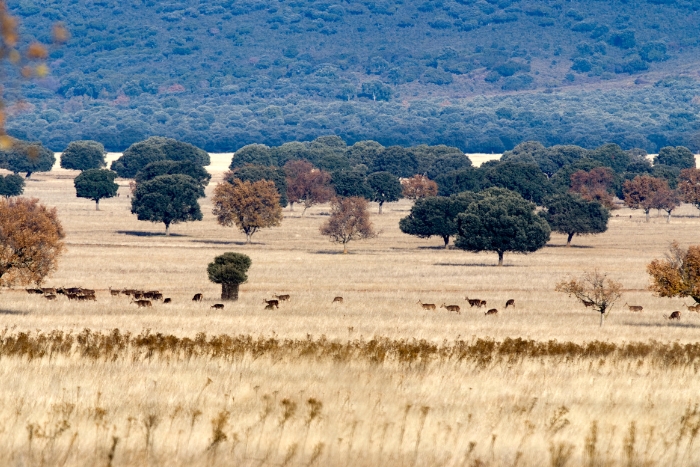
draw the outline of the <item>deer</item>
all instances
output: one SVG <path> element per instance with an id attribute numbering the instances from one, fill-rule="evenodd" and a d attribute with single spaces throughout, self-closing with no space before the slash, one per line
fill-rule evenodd
<path id="1" fill-rule="evenodd" d="M 273 295 L 280 301 L 289 301 L 291 298 L 289 294 L 286 294 L 282 295 Z"/>
<path id="2" fill-rule="evenodd" d="M 279 301 L 277 300 L 269 300 L 263 299 L 263 303 L 265 303 L 269 306 L 271 306 L 275 308 L 278 308 L 279 306 Z"/>
<path id="3" fill-rule="evenodd" d="M 680 321 L 681 316 L 681 312 L 679 311 L 673 311 L 669 317 L 666 319 L 673 320 L 678 320 Z"/>
<path id="4" fill-rule="evenodd" d="M 513 306 L 515 309 L 515 300 L 513 299 L 508 299 L 505 305 L 506 310 L 509 306 Z"/>
<path id="5" fill-rule="evenodd" d="M 450 311 L 457 312 L 455 313 L 460 314 L 461 308 L 457 305 L 445 305 L 445 303 L 443 303 L 440 308 L 444 308 Z"/>
<path id="6" fill-rule="evenodd" d="M 643 311 L 643 307 L 642 306 L 628 305 L 626 302 L 625 305 L 631 312 L 641 312 Z"/>
<path id="7" fill-rule="evenodd" d="M 496 315 L 498 312 L 498 310 L 494 308 L 493 309 L 489 309 L 489 310 L 485 312 L 485 315 Z"/>
<path id="8" fill-rule="evenodd" d="M 690 311 L 696 312 L 700 313 L 700 303 L 698 303 L 698 304 L 690 306 L 689 306 L 685 304 L 683 305 Z"/>
<path id="9" fill-rule="evenodd" d="M 592 307 L 595 303 L 592 301 L 582 300 L 583 305 L 588 308 L 588 307 Z"/>
<path id="10" fill-rule="evenodd" d="M 130 303 L 134 303 L 136 304 L 138 308 L 147 307 L 152 307 L 152 304 L 150 300 L 134 300 L 132 299 Z"/>
<path id="11" fill-rule="evenodd" d="M 479 308 L 486 305 L 486 301 L 485 301 L 478 299 L 470 299 L 467 297 L 465 297 L 465 300 L 469 302 L 471 308 L 475 306 Z"/>
<path id="12" fill-rule="evenodd" d="M 274 309 L 274 305 L 270 304 L 269 304 L 265 306 L 265 310 L 270 310 Z"/>
<path id="13" fill-rule="evenodd" d="M 216 303 L 218 304 L 215 304 L 210 307 L 211 309 L 215 309 L 219 310 L 224 309 L 224 304 Z"/>
<path id="14" fill-rule="evenodd" d="M 332 304 L 337 303 L 338 303 L 342 304 L 344 301 L 343 297 L 341 296 L 337 296 L 333 299 Z"/>
<path id="15" fill-rule="evenodd" d="M 198 293 L 193 296 L 192 301 L 194 301 L 201 302 L 203 298 L 203 294 L 202 293 Z"/>
<path id="16" fill-rule="evenodd" d="M 170 304 L 172 302 L 171 298 L 164 298 L 163 303 L 166 304 Z"/>
<path id="17" fill-rule="evenodd" d="M 112 297 L 119 296 L 121 292 L 118 290 L 114 290 L 110 287 L 109 286 L 109 290 Z"/>
<path id="18" fill-rule="evenodd" d="M 431 310 L 435 311 L 436 309 L 436 305 L 434 304 L 422 303 L 422 301 L 420 300 L 416 303 L 421 305 L 423 309 L 427 310 Z"/>
<path id="19" fill-rule="evenodd" d="M 48 300 L 55 300 L 57 298 L 55 294 L 47 294 L 43 296 Z"/>

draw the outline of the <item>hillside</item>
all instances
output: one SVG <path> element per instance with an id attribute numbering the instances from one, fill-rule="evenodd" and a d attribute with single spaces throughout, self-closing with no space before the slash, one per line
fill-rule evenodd
<path id="1" fill-rule="evenodd" d="M 73 35 L 68 44 L 50 54 L 51 77 L 10 92 L 27 98 L 32 105 L 9 123 L 13 135 L 41 141 L 58 151 L 77 138 L 98 139 L 114 151 L 152 134 L 178 137 L 215 151 L 233 150 L 252 141 L 273 144 L 336 133 L 350 142 L 371 137 L 385 144 L 452 144 L 469 151 L 503 151 L 528 138 L 548 144 L 571 143 L 591 147 L 608 140 L 653 151 L 666 144 L 684 144 L 700 150 L 697 115 L 700 104 L 698 67 L 700 4 L 691 0 L 652 0 L 635 2 L 498 0 L 420 1 L 340 1 L 209 0 L 117 2 L 113 1 L 20 0 L 7 3 L 21 20 L 24 38 L 46 39 L 53 21 L 64 21 Z"/>

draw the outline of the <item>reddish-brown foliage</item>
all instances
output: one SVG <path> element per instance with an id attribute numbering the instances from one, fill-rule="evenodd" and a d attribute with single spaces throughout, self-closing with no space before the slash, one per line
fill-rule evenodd
<path id="1" fill-rule="evenodd" d="M 691 297 L 700 304 L 700 246 L 691 246 L 686 250 L 681 249 L 677 242 L 673 242 L 665 259 L 661 260 L 653 260 L 647 267 L 647 271 L 652 280 L 649 289 L 662 297 Z"/>
<path id="2" fill-rule="evenodd" d="M 294 203 L 304 203 L 304 208 L 302 215 L 310 207 L 316 204 L 328 202 L 335 194 L 333 189 L 330 184 L 331 180 L 330 174 L 324 171 L 317 169 L 307 161 L 301 160 L 291 160 L 285 164 L 284 168 L 287 180 L 287 195 L 290 205 L 290 210 L 293 210 Z"/>
<path id="3" fill-rule="evenodd" d="M 678 188 L 682 196 L 683 201 L 692 204 L 700 210 L 700 170 L 696 168 L 689 168 L 681 170 L 678 180 Z"/>
<path id="4" fill-rule="evenodd" d="M 370 219 L 368 208 L 368 201 L 360 197 L 350 197 L 346 198 L 337 198 L 332 201 L 332 210 L 331 217 L 320 228 L 321 234 L 328 236 L 331 241 L 342 244 L 344 249 L 343 253 L 347 253 L 347 243 L 353 240 L 357 240 L 373 238 L 377 236 Z"/>
<path id="5" fill-rule="evenodd" d="M 649 219 L 649 211 L 657 206 L 662 199 L 656 196 L 661 192 L 669 190 L 667 181 L 666 180 L 644 175 L 635 177 L 633 180 L 626 181 L 623 185 L 624 201 L 627 206 L 632 209 L 641 209 L 645 212 L 647 223 Z"/>
<path id="6" fill-rule="evenodd" d="M 232 184 L 227 182 L 217 184 L 212 201 L 214 205 L 213 213 L 217 218 L 218 223 L 223 226 L 230 226 L 235 224 L 240 230 L 246 234 L 247 242 L 250 243 L 252 235 L 260 229 L 279 225 L 282 220 L 282 210 L 279 204 L 279 195 L 273 182 L 266 180 L 254 182 L 243 181 L 235 179 Z"/>
<path id="7" fill-rule="evenodd" d="M 402 179 L 401 181 L 403 198 L 414 200 L 430 196 L 436 196 L 438 191 L 437 183 L 429 179 L 423 175 L 415 175 L 407 179 Z"/>
<path id="8" fill-rule="evenodd" d="M 55 208 L 50 209 L 40 204 L 37 199 L 17 198 L 0 200 L 0 285 L 41 283 L 47 275 L 56 269 L 58 256 L 64 251 L 64 245 L 62 240 L 65 236 Z"/>
<path id="9" fill-rule="evenodd" d="M 583 198 L 589 201 L 596 201 L 600 203 L 608 209 L 614 209 L 613 197 L 611 191 L 614 181 L 614 173 L 610 168 L 604 167 L 598 167 L 588 172 L 580 170 L 571 175 L 571 186 L 570 191 L 578 194 Z"/>

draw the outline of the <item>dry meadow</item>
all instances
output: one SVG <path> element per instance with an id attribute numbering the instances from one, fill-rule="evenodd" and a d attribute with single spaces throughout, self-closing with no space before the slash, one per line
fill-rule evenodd
<path id="1" fill-rule="evenodd" d="M 76 173 L 59 169 L 28 179 L 25 193 L 57 208 L 66 232 L 67 251 L 45 286 L 79 286 L 98 290 L 96 303 L 50 302 L 17 288 L 0 290 L 0 435 L 1 465 L 119 466 L 238 465 L 244 466 L 297 465 L 636 466 L 700 465 L 700 386 L 698 382 L 700 315 L 686 311 L 683 300 L 655 298 L 647 289 L 646 263 L 663 255 L 672 239 L 686 246 L 697 242 L 700 217 L 693 206 L 681 206 L 668 225 L 662 215 L 645 224 L 643 212 L 616 210 L 605 235 L 574 238 L 573 247 L 564 248 L 565 236 L 555 234 L 545 249 L 530 255 L 506 254 L 504 267 L 498 267 L 496 254 L 474 254 L 441 247 L 441 239 L 423 240 L 401 234 L 397 221 L 411 209 L 408 201 L 386 205 L 382 215 L 372 214 L 379 238 L 350 244 L 348 255 L 317 232 L 330 207 L 318 205 L 305 213 L 286 210 L 282 226 L 257 233 L 249 246 L 241 232 L 216 225 L 208 198 L 201 201 L 204 221 L 173 225 L 170 238 L 163 235 L 165 226 L 137 221 L 130 211 L 128 181 L 121 181 L 120 197 L 102 201 L 97 212 L 92 201 L 76 198 L 72 180 Z M 553 290 L 558 279 L 598 267 L 625 286 L 623 298 L 600 329 L 596 314 Z M 245 252 L 254 261 L 239 301 L 213 311 L 221 288 L 207 280 L 206 264 L 225 251 Z M 109 288 L 158 289 L 174 303 L 145 310 L 109 293 Z M 230 155 L 213 155 L 211 193 L 230 160 Z M 483 299 L 500 311 L 496 317 L 468 307 L 464 296 Z M 462 314 L 423 310 L 417 301 L 462 306 Z M 263 298 L 289 293 L 292 298 L 275 310 L 264 310 Z M 622 304 L 644 305 L 643 313 L 629 313 Z M 664 319 L 675 309 L 683 311 L 680 322 Z M 516 309 L 503 309 L 507 299 L 516 299 Z M 194 293 L 204 293 L 204 302 L 191 302 Z M 345 297 L 343 304 L 331 304 L 335 296 Z"/>

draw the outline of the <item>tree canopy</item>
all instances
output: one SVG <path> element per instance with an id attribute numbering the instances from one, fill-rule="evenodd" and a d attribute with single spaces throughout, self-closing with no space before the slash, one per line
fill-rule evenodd
<path id="1" fill-rule="evenodd" d="M 46 276 L 57 269 L 58 258 L 65 248 L 63 241 L 65 235 L 55 208 L 50 209 L 39 203 L 38 199 L 17 198 L 0 199 L 0 286 L 6 286 L 14 284 L 41 284 Z"/>
<path id="2" fill-rule="evenodd" d="M 499 258 L 498 265 L 503 265 L 503 256 L 505 252 L 528 253 L 536 251 L 543 247 L 549 239 L 551 230 L 546 221 L 535 213 L 535 204 L 525 200 L 519 194 L 503 188 L 490 188 L 476 195 L 476 200 L 469 204 L 465 211 L 457 216 L 458 233 L 455 243 L 455 247 L 474 252 L 489 251 L 496 252 Z"/>
<path id="3" fill-rule="evenodd" d="M 161 160 L 188 161 L 200 166 L 205 166 L 210 164 L 210 157 L 206 152 L 189 143 L 183 142 L 170 138 L 158 137 L 154 136 L 142 141 L 133 144 L 116 160 L 111 164 L 111 170 L 115 171 L 121 178 L 134 178 L 139 171 L 150 163 Z"/>
<path id="4" fill-rule="evenodd" d="M 217 218 L 217 222 L 223 226 L 229 226 L 236 225 L 246 236 L 247 243 L 251 242 L 252 236 L 260 229 L 278 226 L 282 220 L 282 209 L 279 204 L 279 195 L 273 182 L 268 180 L 262 180 L 251 182 L 234 179 L 233 184 L 225 182 L 217 184 L 212 201 L 214 205 L 213 213 Z"/>
<path id="5" fill-rule="evenodd" d="M 687 148 L 683 146 L 672 147 L 671 145 L 660 149 L 659 154 L 654 159 L 654 165 L 663 165 L 675 167 L 682 169 L 696 168 L 696 163 L 695 158 L 692 152 Z"/>
<path id="6" fill-rule="evenodd" d="M 624 201 L 627 206 L 632 209 L 640 209 L 645 213 L 646 221 L 649 222 L 649 214 L 650 210 L 656 207 L 657 193 L 663 190 L 668 190 L 668 183 L 664 180 L 645 175 L 635 177 L 632 181 L 631 179 L 623 183 Z"/>
<path id="7" fill-rule="evenodd" d="M 136 173 L 134 180 L 139 183 L 151 180 L 158 176 L 165 175 L 186 175 L 192 178 L 196 181 L 203 187 L 207 186 L 211 178 L 211 176 L 204 167 L 191 161 L 158 160 L 147 164 Z"/>
<path id="8" fill-rule="evenodd" d="M 202 220 L 202 215 L 198 199 L 205 196 L 202 186 L 194 179 L 186 175 L 178 174 L 174 175 L 162 175 L 148 181 L 138 184 L 132 196 L 131 212 L 137 215 L 138 220 L 164 223 L 166 236 L 170 234 L 170 225 L 182 222 Z"/>
<path id="9" fill-rule="evenodd" d="M 411 178 L 401 180 L 402 190 L 402 197 L 409 199 L 414 200 L 431 196 L 437 196 L 438 192 L 438 187 L 437 183 L 422 175 L 415 175 Z"/>
<path id="10" fill-rule="evenodd" d="M 647 267 L 647 271 L 651 278 L 650 290 L 661 297 L 691 297 L 696 303 L 700 304 L 700 246 L 696 245 L 691 246 L 685 251 L 677 242 L 673 242 L 665 259 L 654 259 Z"/>
<path id="11" fill-rule="evenodd" d="M 286 207 L 289 203 L 287 194 L 288 188 L 286 174 L 284 169 L 280 167 L 254 165 L 248 164 L 230 171 L 223 178 L 231 184 L 235 180 L 254 182 L 262 180 L 268 180 L 273 182 L 279 195 L 279 202 L 281 207 Z"/>
<path id="12" fill-rule="evenodd" d="M 350 241 L 368 239 L 376 237 L 377 235 L 371 222 L 368 210 L 368 203 L 365 198 L 357 197 L 349 197 L 345 198 L 335 198 L 331 204 L 331 215 L 329 219 L 320 226 L 320 233 L 328 237 L 333 242 L 343 244 L 343 254 L 347 253 L 347 245 Z"/>
<path id="13" fill-rule="evenodd" d="M 416 200 L 409 215 L 400 220 L 399 225 L 401 232 L 421 238 L 429 238 L 434 235 L 442 238 L 446 249 L 448 246 L 450 237 L 458 234 L 457 216 L 466 210 L 469 205 L 476 199 L 474 193 L 465 192 L 451 197 L 427 197 Z"/>
<path id="14" fill-rule="evenodd" d="M 252 261 L 250 257 L 244 254 L 228 252 L 216 257 L 213 262 L 208 264 L 207 271 L 209 280 L 222 285 L 222 289 L 221 300 L 237 300 L 239 293 L 239 285 L 248 280 L 247 271 L 251 267 Z"/>
<path id="15" fill-rule="evenodd" d="M 692 168 L 688 169 L 685 169 L 680 172 L 678 188 L 682 196 L 683 201 L 692 204 L 697 208 L 700 209 L 700 169 Z"/>
<path id="16" fill-rule="evenodd" d="M 379 205 L 379 214 L 382 214 L 382 207 L 385 202 L 394 202 L 400 200 L 402 193 L 402 187 L 398 177 L 395 176 L 388 172 L 377 172 L 370 174 L 367 178 L 367 183 L 371 191 L 371 201 L 377 202 Z"/>
<path id="17" fill-rule="evenodd" d="M 358 171 L 350 170 L 345 171 L 339 171 L 332 173 L 331 182 L 333 188 L 338 197 L 361 197 L 368 200 L 372 198 L 372 189 L 367 183 L 367 179 L 366 175 Z"/>
<path id="18" fill-rule="evenodd" d="M 90 140 L 82 140 L 80 141 L 74 141 L 70 143 L 61 155 L 60 164 L 61 168 L 84 171 L 90 169 L 99 169 L 106 166 L 105 157 L 106 153 L 102 144 L 98 142 Z"/>
<path id="19" fill-rule="evenodd" d="M 567 235 L 567 246 L 569 246 L 574 235 L 582 235 L 604 233 L 607 229 L 610 212 L 598 202 L 586 200 L 574 194 L 568 194 L 554 195 L 545 202 L 546 210 L 540 213 L 547 221 L 553 231 L 559 232 Z"/>
<path id="20" fill-rule="evenodd" d="M 80 198 L 85 198 L 94 200 L 96 204 L 96 210 L 99 210 L 99 203 L 101 199 L 110 198 L 116 196 L 119 186 L 114 181 L 117 177 L 116 173 L 110 170 L 98 169 L 86 169 L 74 179 L 74 184 L 76 191 L 76 196 Z"/>
<path id="21" fill-rule="evenodd" d="M 540 171 L 537 165 L 519 162 L 505 162 L 489 169 L 485 171 L 483 184 L 486 186 L 491 186 L 503 188 L 519 193 L 523 198 L 537 204 L 541 204 L 544 198 L 552 193 L 553 189 L 546 175 Z"/>
<path id="22" fill-rule="evenodd" d="M 33 172 L 47 172 L 51 170 L 55 162 L 55 156 L 53 152 L 45 147 L 40 143 L 32 142 L 17 141 L 6 149 L 0 149 L 0 168 L 9 170 L 16 174 L 25 172 L 28 179 Z"/>
<path id="23" fill-rule="evenodd" d="M 335 194 L 335 192 L 331 185 L 331 175 L 325 171 L 316 169 L 312 164 L 304 160 L 290 160 L 285 164 L 284 169 L 287 179 L 287 193 L 290 203 L 290 209 L 293 210 L 294 203 L 303 203 L 304 209 L 302 212 L 302 216 L 308 208 L 316 204 L 328 202 Z"/>
<path id="24" fill-rule="evenodd" d="M 18 175 L 14 174 L 10 174 L 5 176 L 0 175 L 0 196 L 7 198 L 15 196 L 19 196 L 23 194 L 25 183 L 24 178 Z"/>

